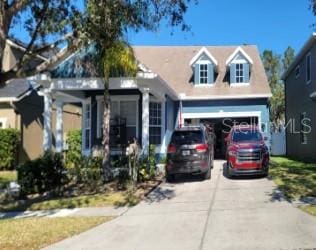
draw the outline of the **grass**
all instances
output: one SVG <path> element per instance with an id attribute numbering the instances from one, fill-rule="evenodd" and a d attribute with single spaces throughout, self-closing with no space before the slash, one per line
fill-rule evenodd
<path id="1" fill-rule="evenodd" d="M 306 163 L 299 161 L 292 160 L 284 157 L 271 157 L 270 175 L 275 182 L 279 188 L 289 200 L 294 200 L 299 199 L 303 197 L 312 196 L 316 197 L 316 163 Z"/>
<path id="2" fill-rule="evenodd" d="M 107 221 L 111 219 L 110 217 L 66 217 L 62 218 L 37 218 L 15 219 L 10 219 L 0 220 L 0 249 L 39 249 L 69 237 L 80 233 Z"/>
<path id="3" fill-rule="evenodd" d="M 0 211 L 4 212 L 13 211 L 23 211 L 27 210 L 31 211 L 67 208 L 92 207 L 101 207 L 114 206 L 118 207 L 123 206 L 133 206 L 139 203 L 146 193 L 150 191 L 155 186 L 161 182 L 156 180 L 154 181 L 149 181 L 144 184 L 138 185 L 137 189 L 133 191 L 130 189 L 123 191 L 118 191 L 114 190 L 101 193 L 86 195 L 88 194 L 81 194 L 74 196 L 52 197 L 38 196 L 30 197 L 26 200 L 14 200 L 4 201 L 0 202 Z"/>
<path id="4" fill-rule="evenodd" d="M 16 171 L 0 171 L 0 188 L 3 188 L 12 181 L 16 181 L 17 179 L 17 175 Z"/>
<path id="5" fill-rule="evenodd" d="M 300 206 L 300 210 L 301 209 L 306 212 L 314 216 L 316 216 L 316 205 L 309 205 L 305 206 Z"/>
<path id="6" fill-rule="evenodd" d="M 63 197 L 47 199 L 43 199 L 39 198 L 29 199 L 23 202 L 19 201 L 13 201 L 6 203 L 0 204 L 0 211 L 21 211 L 28 210 L 32 211 L 39 210 L 58 209 L 65 208 L 91 207 L 121 206 L 134 206 L 140 201 L 140 197 L 130 193 L 126 192 L 114 192 L 112 193 L 99 194 L 89 195 L 81 195 L 73 197 Z"/>

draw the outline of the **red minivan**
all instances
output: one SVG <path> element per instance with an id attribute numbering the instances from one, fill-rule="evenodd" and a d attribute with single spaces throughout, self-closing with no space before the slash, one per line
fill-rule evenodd
<path id="1" fill-rule="evenodd" d="M 269 152 L 268 148 L 265 143 L 266 138 L 264 138 L 262 134 L 256 126 L 233 126 L 226 140 L 227 146 L 227 164 L 226 169 L 227 177 L 235 176 L 240 175 L 260 175 L 267 176 L 269 169 Z"/>

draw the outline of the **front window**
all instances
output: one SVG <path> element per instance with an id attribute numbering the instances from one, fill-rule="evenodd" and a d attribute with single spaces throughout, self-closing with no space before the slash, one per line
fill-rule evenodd
<path id="1" fill-rule="evenodd" d="M 149 140 L 150 144 L 158 145 L 161 144 L 161 131 L 162 127 L 161 110 L 161 103 L 155 102 L 150 102 L 149 107 Z"/>
<path id="2" fill-rule="evenodd" d="M 207 84 L 208 77 L 207 64 L 200 64 L 200 84 Z"/>
<path id="3" fill-rule="evenodd" d="M 260 141 L 262 140 L 262 136 L 260 132 L 257 130 L 237 130 L 233 132 L 232 141 L 235 142 L 239 142 L 256 141 Z"/>
<path id="4" fill-rule="evenodd" d="M 310 83 L 311 79 L 311 54 L 308 54 L 306 57 L 306 80 L 307 84 Z"/>
<path id="5" fill-rule="evenodd" d="M 130 139 L 134 137 L 137 137 L 137 114 L 138 110 L 137 101 L 135 100 L 125 100 L 127 101 L 119 100 L 112 100 L 110 106 L 110 113 L 111 125 L 119 127 L 122 123 L 127 126 L 126 127 L 126 131 L 121 131 L 122 135 L 126 136 L 126 139 Z M 103 134 L 103 123 L 104 103 L 103 99 L 100 103 L 99 114 L 99 133 L 98 131 L 99 138 L 101 138 Z"/>
<path id="6" fill-rule="evenodd" d="M 239 63 L 237 64 L 236 65 L 236 83 L 243 83 L 244 81 L 244 65 L 240 63 Z"/>

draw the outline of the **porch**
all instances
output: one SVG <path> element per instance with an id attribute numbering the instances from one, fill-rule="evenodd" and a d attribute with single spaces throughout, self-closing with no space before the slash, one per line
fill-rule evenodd
<path id="1" fill-rule="evenodd" d="M 159 153 L 164 154 L 168 139 L 175 125 L 175 108 L 174 101 L 177 97 L 173 91 L 156 75 L 152 73 L 143 73 L 134 78 L 111 78 L 110 81 L 109 91 L 111 103 L 110 108 L 110 146 L 111 154 L 115 154 L 124 152 L 129 140 L 133 138 L 137 138 L 142 148 L 144 155 L 148 153 L 149 144 L 155 144 Z M 68 103 L 82 107 L 82 153 L 85 155 L 98 155 L 102 149 L 103 127 L 104 97 L 103 99 L 104 85 L 102 78 L 84 78 L 48 79 L 42 80 L 37 82 L 46 87 L 39 93 L 44 97 L 44 120 L 43 149 L 48 150 L 53 149 L 57 152 L 62 152 L 67 149 L 66 140 L 64 132 L 63 106 Z M 55 126 L 52 125 L 52 108 L 53 104 L 56 108 L 56 122 Z M 55 131 L 51 128 L 55 127 Z"/>

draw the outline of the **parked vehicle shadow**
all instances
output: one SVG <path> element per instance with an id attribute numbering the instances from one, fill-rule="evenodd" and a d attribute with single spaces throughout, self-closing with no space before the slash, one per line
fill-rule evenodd
<path id="1" fill-rule="evenodd" d="M 158 186 L 158 187 L 147 196 L 145 200 L 146 203 L 153 203 L 160 202 L 164 200 L 169 200 L 175 197 L 175 192 L 171 188 Z"/>

